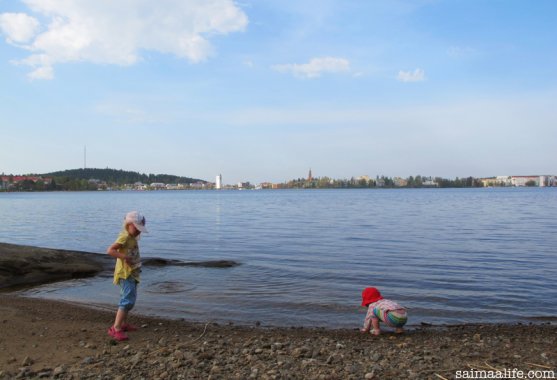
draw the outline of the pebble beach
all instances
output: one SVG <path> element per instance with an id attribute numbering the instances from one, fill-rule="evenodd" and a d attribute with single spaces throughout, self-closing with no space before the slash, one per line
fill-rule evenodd
<path id="1" fill-rule="evenodd" d="M 106 333 L 114 318 L 113 312 L 55 301 L 26 298 L 4 294 L 0 296 L 0 321 L 2 328 L 0 339 L 0 379 L 34 379 L 38 378 L 69 379 L 363 379 L 454 379 L 479 371 L 508 371 L 514 369 L 554 375 L 557 364 L 557 326 L 548 323 L 528 325 L 497 325 L 425 326 L 399 335 L 386 331 L 378 337 L 352 330 L 340 330 L 226 325 L 195 323 L 179 320 L 168 320 L 132 315 L 130 321 L 139 327 L 138 331 L 129 333 L 130 340 L 116 343 Z"/>

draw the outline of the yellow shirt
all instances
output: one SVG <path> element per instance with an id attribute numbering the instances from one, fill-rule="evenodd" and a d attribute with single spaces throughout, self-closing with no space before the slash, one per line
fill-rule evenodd
<path id="1" fill-rule="evenodd" d="M 129 266 L 124 260 L 118 258 L 116 262 L 114 273 L 114 284 L 118 284 L 120 279 L 126 279 L 131 276 L 138 282 L 140 281 L 141 263 L 137 239 L 131 235 L 124 229 L 118 236 L 115 242 L 123 246 L 118 251 L 124 254 L 132 259 Z"/>

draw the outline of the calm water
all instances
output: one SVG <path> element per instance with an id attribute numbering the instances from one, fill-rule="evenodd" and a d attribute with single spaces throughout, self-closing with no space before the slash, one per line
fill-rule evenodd
<path id="1" fill-rule="evenodd" d="M 140 244 L 142 255 L 188 260 L 229 259 L 241 262 L 240 266 L 227 269 L 174 267 L 144 269 L 137 308 L 141 313 L 203 321 L 209 320 L 250 324 L 260 320 L 263 325 L 299 326 L 358 327 L 365 313 L 359 306 L 361 289 L 370 285 L 376 285 L 386 298 L 394 299 L 409 308 L 410 323 L 512 322 L 557 316 L 557 219 L 557 188 L 515 189 L 469 189 L 258 191 L 212 191 L 33 193 L 0 193 L 0 242 L 103 253 L 116 237 L 126 212 L 137 208 L 146 215 L 150 232 L 142 237 Z M 43 286 L 25 293 L 32 296 L 69 300 L 113 307 L 118 301 L 118 290 L 107 276 Z"/>

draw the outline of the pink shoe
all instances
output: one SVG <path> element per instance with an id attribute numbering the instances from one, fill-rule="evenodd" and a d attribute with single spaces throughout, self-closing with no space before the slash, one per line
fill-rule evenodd
<path id="1" fill-rule="evenodd" d="M 122 331 L 129 332 L 137 331 L 138 329 L 138 327 L 134 326 L 135 325 L 125 323 L 125 324 L 122 325 Z"/>
<path id="2" fill-rule="evenodd" d="M 128 337 L 123 330 L 117 331 L 113 326 L 108 329 L 108 334 L 118 341 L 124 341 L 129 339 Z"/>

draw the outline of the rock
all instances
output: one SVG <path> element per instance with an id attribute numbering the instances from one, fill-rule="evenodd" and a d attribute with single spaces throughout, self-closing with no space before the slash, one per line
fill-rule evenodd
<path id="1" fill-rule="evenodd" d="M 373 371 L 366 373 L 364 377 L 366 379 L 374 379 L 375 377 L 375 372 Z"/>
<path id="2" fill-rule="evenodd" d="M 82 361 L 82 364 L 88 365 L 94 363 L 94 359 L 92 357 L 88 356 L 89 357 L 85 357 Z"/>
<path id="3" fill-rule="evenodd" d="M 301 346 L 303 347 L 295 348 L 292 352 L 292 356 L 296 358 L 302 357 L 306 357 L 310 352 L 310 348 L 306 346 Z"/>
<path id="4" fill-rule="evenodd" d="M 56 367 L 53 371 L 52 375 L 55 377 L 63 374 L 66 373 L 66 367 L 63 365 Z"/>

